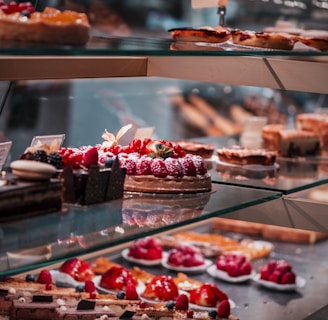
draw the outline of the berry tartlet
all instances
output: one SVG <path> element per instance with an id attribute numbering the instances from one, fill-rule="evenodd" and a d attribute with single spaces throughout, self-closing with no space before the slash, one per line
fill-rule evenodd
<path id="1" fill-rule="evenodd" d="M 214 265 L 207 269 L 207 271 L 211 276 L 230 282 L 235 282 L 235 283 L 247 281 L 251 279 L 255 274 L 251 262 L 247 259 L 245 255 L 231 253 L 226 255 L 221 255 L 217 257 Z"/>
<path id="2" fill-rule="evenodd" d="M 213 263 L 209 260 L 204 258 L 203 254 L 201 252 L 198 248 L 191 245 L 183 244 L 179 244 L 170 250 L 165 258 L 164 258 L 162 263 L 164 267 L 172 270 L 186 272 L 201 272 L 205 271 L 207 267 L 208 267 Z"/>
<path id="3" fill-rule="evenodd" d="M 172 301 L 176 300 L 179 295 L 178 287 L 174 280 L 171 276 L 163 275 L 159 276 L 155 276 L 145 283 L 145 291 L 141 294 L 141 298 L 147 301 L 156 303 L 157 302 L 169 301 L 172 300 Z"/>
<path id="4" fill-rule="evenodd" d="M 122 254 L 125 259 L 131 262 L 136 263 L 143 265 L 148 265 L 148 266 L 160 264 L 162 260 L 163 254 L 163 248 L 161 240 L 153 237 L 145 237 L 147 238 L 136 239 L 130 247 L 122 251 Z"/>
<path id="5" fill-rule="evenodd" d="M 306 282 L 303 278 L 297 275 L 293 269 L 291 264 L 287 261 L 283 259 L 279 260 L 270 260 L 265 266 L 261 267 L 259 274 L 256 275 L 253 280 L 259 284 L 268 288 L 276 290 L 293 290 L 297 288 L 300 288 L 304 286 Z"/>

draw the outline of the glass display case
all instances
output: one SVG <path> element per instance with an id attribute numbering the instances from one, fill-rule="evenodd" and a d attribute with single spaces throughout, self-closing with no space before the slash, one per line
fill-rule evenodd
<path id="1" fill-rule="evenodd" d="M 167 99 L 176 93 L 183 94 L 183 85 L 196 86 L 200 83 L 207 83 L 212 89 L 214 84 L 222 84 L 225 94 L 240 86 L 240 91 L 253 87 L 293 93 L 303 98 L 303 92 L 312 95 L 313 101 L 321 101 L 319 107 L 327 108 L 328 53 L 303 48 L 287 51 L 239 47 L 231 44 L 217 45 L 203 45 L 179 50 L 173 49 L 169 27 L 186 24 L 187 18 L 195 24 L 202 22 L 208 11 L 192 11 L 188 2 L 174 1 L 168 8 L 166 2 L 143 1 L 137 12 L 147 16 L 146 26 L 128 24 L 130 33 L 120 36 L 96 24 L 92 27 L 90 40 L 85 46 L 77 47 L 0 41 L 0 76 L 3 99 L 0 122 L 5 134 L 13 140 L 13 152 L 8 161 L 18 158 L 33 136 L 41 134 L 66 133 L 66 145 L 96 144 L 104 129 L 116 131 L 124 124 L 132 121 L 138 126 L 155 125 L 160 138 L 177 139 L 186 137 L 182 131 L 175 131 L 181 122 L 177 122 L 173 109 L 163 112 L 161 105 L 172 105 Z M 116 201 L 97 206 L 84 207 L 64 206 L 62 212 L 14 221 L 2 216 L 0 242 L 1 276 L 16 274 L 54 263 L 68 257 L 95 252 L 105 248 L 124 244 L 143 235 L 164 232 L 203 220 L 276 200 L 283 201 L 286 195 L 328 183 L 328 175 L 319 171 L 319 165 L 327 165 L 327 158 L 322 158 L 320 163 L 295 162 L 287 160 L 286 168 L 309 172 L 309 176 L 299 180 L 260 172 L 246 181 L 220 175 L 213 164 L 211 169 L 213 192 L 207 195 L 195 195 L 192 200 L 201 204 L 197 210 L 190 210 L 188 197 L 150 197 L 157 205 L 150 208 L 145 195 L 128 195 L 121 201 Z M 137 210 L 142 218 L 151 217 L 159 223 L 151 226 L 129 225 L 129 214 Z M 216 137 L 200 137 L 199 141 L 214 142 L 217 148 L 227 143 L 238 142 L 238 134 Z M 151 23 L 161 10 L 166 13 L 160 25 L 155 26 Z M 86 130 L 86 119 L 94 118 L 93 132 Z M 311 15 L 317 15 L 319 8 L 311 1 Z M 328 230 L 324 217 L 320 216 L 318 224 Z M 228 16 L 227 23 L 234 23 L 239 13 L 232 17 Z M 75 1 L 55 3 L 59 6 L 72 5 Z M 240 4 L 243 13 L 249 13 L 243 0 Z M 135 6 L 129 1 L 123 1 L 126 9 Z M 121 7 L 114 0 L 113 8 L 120 13 Z M 34 237 L 41 229 L 45 232 L 44 237 Z M 304 9 L 301 14 L 294 12 L 293 17 L 303 17 Z M 172 18 L 168 27 L 163 27 L 168 18 Z M 326 14 L 325 8 L 321 8 L 322 15 Z M 231 0 L 231 8 L 237 4 Z M 155 94 L 150 94 L 149 89 L 154 90 Z M 245 18 L 244 23 L 251 25 Z M 273 18 L 280 18 L 280 13 Z M 122 14 L 122 19 L 129 19 Z M 285 164 L 283 158 L 280 165 Z"/>

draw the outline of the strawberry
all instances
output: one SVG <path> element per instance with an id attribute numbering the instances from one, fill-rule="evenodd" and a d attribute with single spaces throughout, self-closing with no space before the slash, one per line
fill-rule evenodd
<path id="1" fill-rule="evenodd" d="M 187 295 L 185 294 L 180 294 L 177 298 L 175 302 L 175 309 L 178 310 L 188 310 L 189 306 L 189 299 Z"/>
<path id="2" fill-rule="evenodd" d="M 85 289 L 84 287 L 85 292 L 90 293 L 92 293 L 96 291 L 96 288 L 94 282 L 92 280 L 88 280 L 86 281 L 85 282 Z"/>
<path id="3" fill-rule="evenodd" d="M 83 281 L 90 280 L 94 277 L 94 273 L 91 267 L 88 262 L 84 261 L 85 260 L 80 260 L 80 264 L 79 262 L 78 268 L 75 274 L 75 280 L 79 281 Z"/>
<path id="4" fill-rule="evenodd" d="M 41 270 L 40 274 L 38 275 L 37 282 L 43 284 L 51 284 L 52 282 L 52 277 L 49 271 L 44 269 L 45 270 Z"/>
<path id="5" fill-rule="evenodd" d="M 162 258 L 162 251 L 159 251 L 155 248 L 149 248 L 146 254 L 146 259 L 149 260 L 157 260 Z"/>
<path id="6" fill-rule="evenodd" d="M 228 318 L 230 314 L 230 304 L 228 300 L 222 300 L 219 305 L 217 309 L 217 316 L 223 318 Z"/>
<path id="7" fill-rule="evenodd" d="M 98 163 L 98 149 L 95 147 L 93 147 L 84 152 L 82 160 L 82 165 L 88 168 L 94 165 L 97 165 Z"/>
<path id="8" fill-rule="evenodd" d="M 126 287 L 126 294 L 125 298 L 128 300 L 138 300 L 139 298 L 139 296 L 137 292 L 136 287 L 134 284 L 130 283 L 128 283 Z"/>

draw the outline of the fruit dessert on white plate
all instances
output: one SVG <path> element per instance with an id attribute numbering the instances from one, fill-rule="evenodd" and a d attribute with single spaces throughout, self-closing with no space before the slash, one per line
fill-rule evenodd
<path id="1" fill-rule="evenodd" d="M 169 269 L 177 271 L 188 272 L 201 272 L 205 271 L 207 267 L 208 267 L 213 263 L 209 260 L 204 258 L 204 256 L 201 252 L 200 249 L 189 244 L 179 244 L 173 248 L 165 255 L 162 262 L 163 266 Z"/>
<path id="2" fill-rule="evenodd" d="M 245 255 L 231 253 L 226 255 L 221 255 L 216 258 L 215 264 L 214 264 L 206 270 L 210 275 L 216 278 L 221 279 L 225 281 L 236 283 L 243 282 L 247 281 L 254 277 L 255 273 L 252 266 L 251 262 L 247 259 Z"/>
<path id="3" fill-rule="evenodd" d="M 283 259 L 278 260 L 271 260 L 265 265 L 261 267 L 260 272 L 252 279 L 257 283 L 265 287 L 276 290 L 284 291 L 293 290 L 304 287 L 306 283 L 306 280 L 298 275 L 296 273 L 293 269 L 291 263 Z"/>
<path id="4" fill-rule="evenodd" d="M 131 262 L 136 263 L 147 266 L 151 266 L 161 264 L 163 256 L 163 248 L 161 240 L 153 237 L 147 237 L 135 240 L 132 245 L 128 248 L 122 251 L 122 256 L 127 260 Z"/>

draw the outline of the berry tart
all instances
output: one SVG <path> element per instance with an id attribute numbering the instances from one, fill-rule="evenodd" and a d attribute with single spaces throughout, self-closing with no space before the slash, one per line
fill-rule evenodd
<path id="1" fill-rule="evenodd" d="M 140 264 L 145 265 L 157 265 L 161 263 L 163 255 L 163 247 L 161 242 L 159 239 L 152 237 L 145 237 L 147 238 L 136 239 L 130 247 L 122 251 L 123 257 L 129 261 Z"/>
<path id="2" fill-rule="evenodd" d="M 306 282 L 303 278 L 297 275 L 293 269 L 292 265 L 287 261 L 283 259 L 279 260 L 270 260 L 267 264 L 260 268 L 260 272 L 253 279 L 254 281 L 263 286 L 274 290 L 283 291 L 295 290 L 296 289 L 304 286 Z"/>
<path id="3" fill-rule="evenodd" d="M 95 281 L 100 291 L 111 293 L 117 293 L 121 291 L 125 291 L 129 283 L 134 286 L 138 286 L 138 280 L 132 275 L 131 271 L 122 266 L 113 266 L 100 276 L 95 278 Z"/>
<path id="4" fill-rule="evenodd" d="M 163 266 L 169 269 L 177 271 L 188 272 L 203 272 L 208 267 L 212 264 L 210 260 L 205 259 L 199 248 L 195 247 L 191 245 L 184 244 L 180 244 L 169 250 L 167 256 L 163 261 Z"/>
<path id="5" fill-rule="evenodd" d="M 179 295 L 178 287 L 174 281 L 173 277 L 165 275 L 156 275 L 146 282 L 145 286 L 145 290 L 142 292 L 141 297 L 144 300 L 148 302 L 153 302 L 153 303 L 173 300 L 176 300 Z"/>
<path id="6" fill-rule="evenodd" d="M 48 7 L 41 12 L 36 12 L 30 2 L 16 3 L 15 1 L 11 1 L 7 4 L 0 0 L 0 39 L 4 40 L 30 42 L 48 43 L 53 44 L 78 45 L 84 45 L 88 40 L 90 27 L 88 19 L 85 14 L 67 10 L 61 11 L 54 8 Z"/>
<path id="7" fill-rule="evenodd" d="M 217 308 L 222 301 L 227 300 L 228 300 L 228 298 L 227 294 L 218 288 L 216 284 L 212 283 L 205 283 L 200 287 L 195 289 L 189 292 L 189 296 L 190 302 L 191 303 L 193 304 L 195 308 L 205 309 L 210 308 Z"/>
<path id="8" fill-rule="evenodd" d="M 252 265 L 245 255 L 231 253 L 226 255 L 221 255 L 217 257 L 214 265 L 207 269 L 208 273 L 215 278 L 217 278 L 229 282 L 238 283 L 247 281 L 252 278 L 256 274 L 253 270 Z"/>

